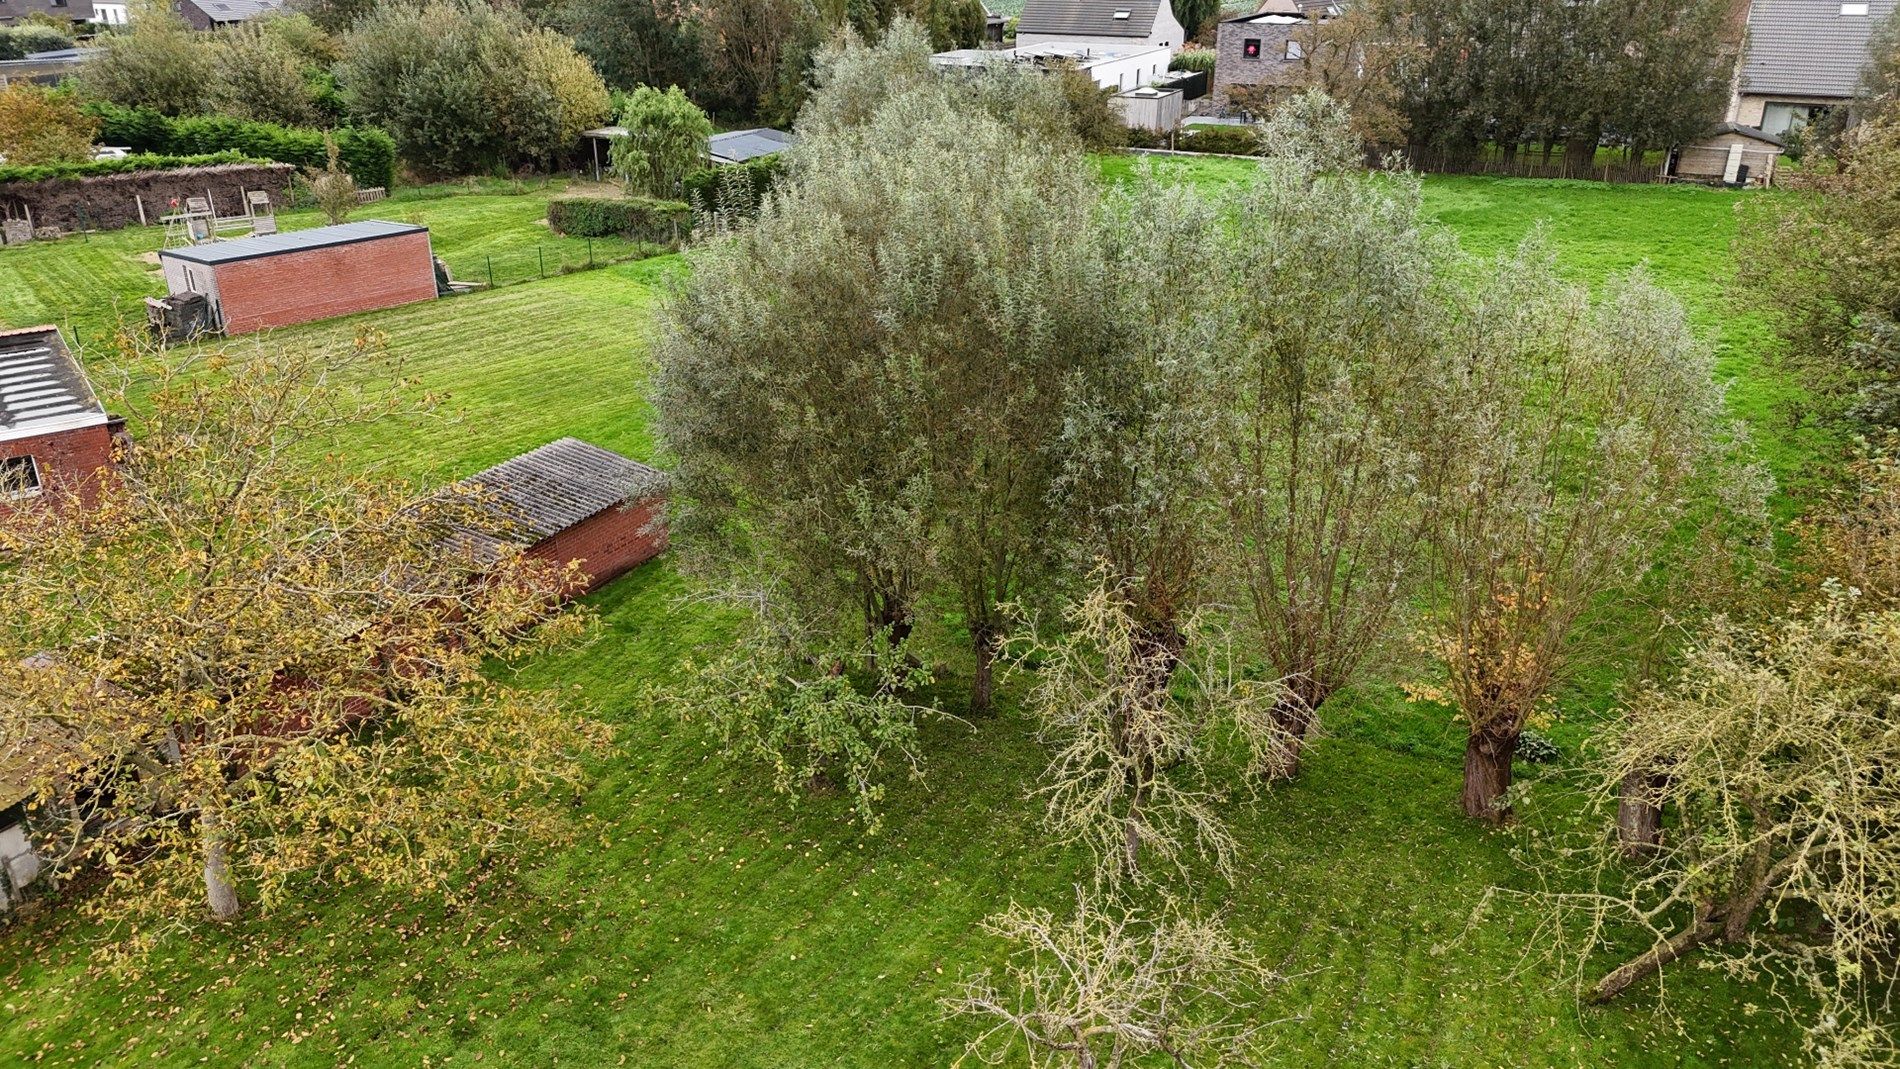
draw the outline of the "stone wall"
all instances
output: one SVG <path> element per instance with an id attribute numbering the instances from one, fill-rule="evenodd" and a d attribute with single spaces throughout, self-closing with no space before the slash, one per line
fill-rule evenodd
<path id="1" fill-rule="evenodd" d="M 58 227 L 64 231 L 109 230 L 140 224 L 140 203 L 142 199 L 146 223 L 155 224 L 167 213 L 174 198 L 182 206 L 190 196 L 210 196 L 219 215 L 243 215 L 245 191 L 263 189 L 270 192 L 274 204 L 285 207 L 296 168 L 288 164 L 232 164 L 0 184 L 0 215 L 19 219 L 29 210 L 35 227 Z"/>

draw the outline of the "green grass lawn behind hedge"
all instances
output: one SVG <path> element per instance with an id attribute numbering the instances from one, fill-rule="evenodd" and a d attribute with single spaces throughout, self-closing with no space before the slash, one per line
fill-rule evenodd
<path id="1" fill-rule="evenodd" d="M 965 1032 L 936 1009 L 960 974 L 994 963 L 998 948 L 973 928 L 1012 899 L 1061 909 L 1082 869 L 1076 855 L 1045 849 L 1034 803 L 1025 798 L 1044 757 L 1008 700 L 999 717 L 927 727 L 925 780 L 893 783 L 883 836 L 862 838 L 840 796 L 787 800 L 771 794 L 761 770 L 723 758 L 698 732 L 648 709 L 642 697 L 694 650 L 726 639 L 720 618 L 680 600 L 686 585 L 663 559 L 592 597 L 601 624 L 587 645 L 531 665 L 524 682 L 562 689 L 620 727 L 619 745 L 573 808 L 575 842 L 505 873 L 473 877 L 465 906 L 314 890 L 305 906 L 173 943 L 138 981 L 105 975 L 87 959 L 93 930 L 60 907 L 6 932 L 0 954 L 0 1058 L 55 1065 L 941 1066 L 951 1062 Z M 1278 1066 L 1764 1067 L 1791 1063 L 1791 1030 L 1762 1013 L 1766 991 L 1686 967 L 1669 974 L 1671 1019 L 1643 992 L 1608 1010 L 1582 1010 L 1550 967 L 1520 960 L 1528 919 L 1507 909 L 1471 923 L 1486 887 L 1534 885 L 1514 852 L 1573 829 L 1558 764 L 1518 833 L 1487 832 L 1456 814 L 1460 725 L 1400 698 L 1396 674 L 1341 699 L 1298 784 L 1225 806 L 1247 848 L 1239 885 L 1205 884 L 1199 904 L 1220 911 L 1293 977 L 1267 1013 L 1284 1018 L 1263 1061 Z M 344 453 L 428 480 L 457 476 L 564 433 L 651 459 L 645 336 L 665 261 L 622 266 L 281 332 L 291 342 L 382 328 L 426 383 L 449 392 L 450 422 L 378 427 L 344 444 Z M 1794 472 L 1820 443 L 1778 429 L 1772 414 L 1787 390 L 1761 367 L 1761 324 L 1723 312 L 1736 194 L 1459 178 L 1427 182 L 1428 211 L 1477 253 L 1509 249 L 1539 222 L 1568 273 L 1591 282 L 1646 260 L 1720 349 L 1735 408 L 1761 421 L 1758 444 L 1779 472 Z M 25 318 L 67 318 L 44 269 L 81 275 L 99 242 L 0 255 L 0 279 L 27 278 L 45 304 Z M 535 212 L 478 195 L 437 204 L 469 225 L 455 247 L 479 249 L 483 212 L 522 235 Z M 1586 688 L 1563 696 L 1565 760 L 1605 697 Z M 1175 166 L 1181 178 L 1215 184 L 1232 175 L 1219 160 Z M 0 280 L 0 314 L 12 319 L 30 306 Z M 959 653 L 946 645 L 946 695 L 960 691 Z"/>

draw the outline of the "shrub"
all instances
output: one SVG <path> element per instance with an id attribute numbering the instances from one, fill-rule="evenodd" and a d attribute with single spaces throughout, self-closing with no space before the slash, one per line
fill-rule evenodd
<path id="1" fill-rule="evenodd" d="M 1534 764 L 1546 764 L 1557 760 L 1562 753 L 1555 742 L 1538 730 L 1526 727 L 1520 735 L 1515 756 L 1518 761 Z"/>
<path id="2" fill-rule="evenodd" d="M 713 128 L 705 113 L 690 101 L 676 85 L 664 91 L 643 85 L 617 99 L 616 113 L 619 124 L 627 131 L 626 136 L 613 139 L 611 152 L 614 169 L 627 182 L 630 189 L 653 196 L 677 195 L 684 177 L 708 161 L 708 141 Z"/>
<path id="3" fill-rule="evenodd" d="M 13 182 L 35 182 L 53 179 L 93 177 L 130 172 L 234 164 L 262 164 L 274 161 L 246 157 L 238 152 L 224 152 L 210 155 L 190 156 L 171 156 L 152 154 L 133 154 L 121 159 L 94 160 L 83 162 L 28 166 L 0 166 L 0 185 Z"/>
<path id="4" fill-rule="evenodd" d="M 84 161 L 90 158 L 97 120 L 81 112 L 69 94 L 45 89 L 31 84 L 20 83 L 0 90 L 0 155 L 15 165 L 29 165 Z"/>
<path id="5" fill-rule="evenodd" d="M 785 168 L 782 156 L 775 154 L 739 164 L 697 170 L 686 176 L 682 183 L 685 200 L 697 210 L 704 212 L 718 211 L 739 216 L 752 216 Z"/>
<path id="6" fill-rule="evenodd" d="M 548 219 L 551 229 L 566 236 L 595 237 L 619 236 L 656 244 L 674 244 L 689 233 L 692 225 L 692 209 L 687 203 L 636 197 L 557 197 L 549 202 Z"/>
<path id="7" fill-rule="evenodd" d="M 0 61 L 20 59 L 29 54 L 73 47 L 74 42 L 70 37 L 50 27 L 33 24 L 8 27 L 0 27 Z"/>
<path id="8" fill-rule="evenodd" d="M 1169 70 L 1205 73 L 1212 74 L 1215 68 L 1216 52 L 1206 49 L 1185 49 L 1174 57 Z"/>
<path id="9" fill-rule="evenodd" d="M 105 144 L 122 145 L 139 152 L 179 155 L 195 155 L 232 151 L 248 156 L 288 163 L 307 169 L 324 169 L 329 161 L 322 131 L 216 116 L 171 119 L 148 109 L 125 108 L 101 101 L 87 105 L 86 111 L 100 120 L 99 138 Z M 334 132 L 340 165 L 361 185 L 387 187 L 393 184 L 395 145 L 389 135 L 375 128 L 342 127 Z"/>
<path id="10" fill-rule="evenodd" d="M 1197 125 L 1189 127 L 1185 135 L 1177 140 L 1177 148 L 1186 151 L 1242 155 L 1261 155 L 1262 147 L 1258 130 L 1254 126 L 1226 125 Z"/>

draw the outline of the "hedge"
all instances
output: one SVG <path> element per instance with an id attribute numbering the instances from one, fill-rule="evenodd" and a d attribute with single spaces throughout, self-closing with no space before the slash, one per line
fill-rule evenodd
<path id="1" fill-rule="evenodd" d="M 585 237 L 619 236 L 655 244 L 673 244 L 690 232 L 693 221 L 692 209 L 687 203 L 636 197 L 594 197 L 576 196 L 551 198 L 548 208 L 548 223 L 555 232 L 570 236 Z"/>
<path id="2" fill-rule="evenodd" d="M 0 26 L 0 61 L 17 60 L 34 53 L 72 48 L 74 43 L 70 36 L 48 26 L 33 24 L 11 26 Z"/>
<path id="3" fill-rule="evenodd" d="M 1243 155 L 1260 155 L 1262 151 L 1259 128 L 1251 125 L 1212 125 L 1200 124 L 1189 127 L 1189 133 L 1177 139 L 1176 148 L 1186 151 Z"/>
<path id="4" fill-rule="evenodd" d="M 89 103 L 84 110 L 100 119 L 99 142 L 109 145 L 123 145 L 136 151 L 185 155 L 228 151 L 308 168 L 322 168 L 328 163 L 323 131 L 217 116 L 170 118 L 146 109 L 135 109 L 102 102 Z M 344 126 L 333 131 L 339 150 L 339 162 L 361 186 L 392 186 L 396 151 L 393 139 L 379 129 Z"/>
<path id="5" fill-rule="evenodd" d="M 267 159 L 252 158 L 234 151 L 200 155 L 182 156 L 136 153 L 120 159 L 104 159 L 83 162 L 25 166 L 0 166 L 0 185 L 16 182 L 36 182 L 54 179 L 82 178 L 140 171 L 149 171 L 228 164 L 257 164 L 274 162 Z"/>
<path id="6" fill-rule="evenodd" d="M 785 168 L 782 155 L 774 154 L 739 164 L 700 169 L 687 175 L 682 182 L 686 201 L 698 210 L 710 212 L 716 209 L 743 215 L 752 215 Z"/>

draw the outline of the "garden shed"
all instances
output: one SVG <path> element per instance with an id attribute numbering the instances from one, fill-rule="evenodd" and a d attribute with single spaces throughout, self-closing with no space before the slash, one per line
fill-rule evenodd
<path id="1" fill-rule="evenodd" d="M 101 473 L 112 464 L 115 434 L 121 423 L 108 414 L 95 395 L 81 367 L 66 348 L 55 326 L 0 331 L 0 512 L 47 493 L 76 494 L 89 501 Z"/>
<path id="2" fill-rule="evenodd" d="M 412 224 L 370 220 L 164 250 L 158 255 L 170 295 L 199 294 L 207 300 L 210 325 L 232 335 L 431 299 L 439 295 L 428 228 Z"/>
<path id="3" fill-rule="evenodd" d="M 526 555 L 564 565 L 577 562 L 585 578 L 573 595 L 588 593 L 659 554 L 668 544 L 664 518 L 664 478 L 659 471 L 607 449 L 571 437 L 557 440 L 465 479 L 459 486 L 474 496 L 489 520 L 477 530 L 463 532 L 478 554 L 490 555 L 512 546 Z"/>
<path id="4" fill-rule="evenodd" d="M 1782 139 L 1756 128 L 1724 122 L 1707 138 L 1678 150 L 1669 164 L 1668 174 L 1679 180 L 1747 186 L 1772 186 L 1777 161 L 1785 146 Z"/>

